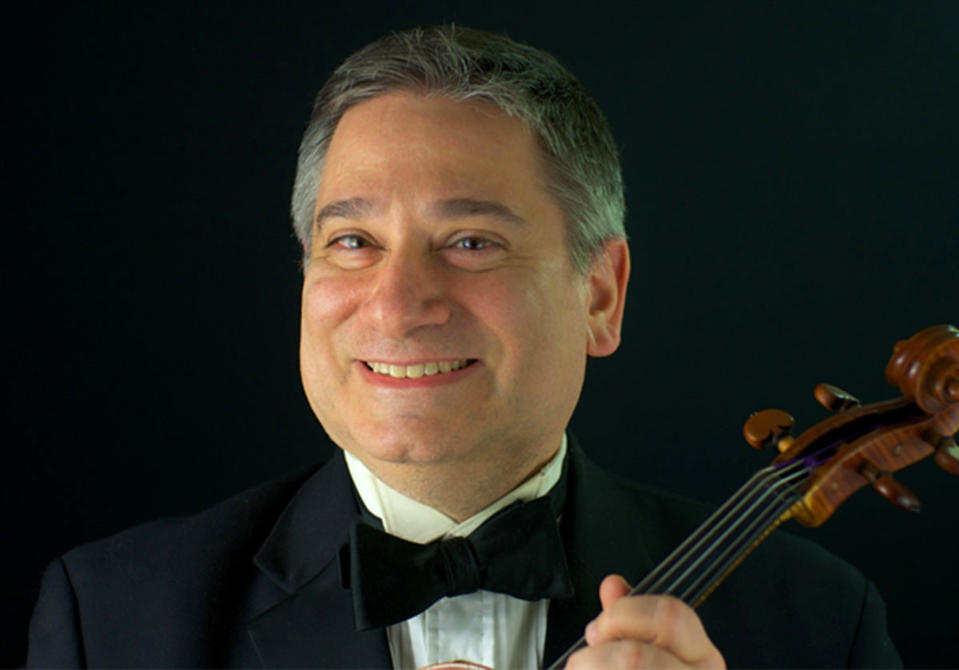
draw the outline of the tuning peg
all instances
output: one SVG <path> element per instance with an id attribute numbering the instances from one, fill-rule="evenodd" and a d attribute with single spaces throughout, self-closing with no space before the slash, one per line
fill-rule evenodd
<path id="1" fill-rule="evenodd" d="M 954 475 L 959 475 L 959 448 L 955 439 L 950 436 L 939 441 L 937 450 L 934 459 L 935 463 L 941 468 L 947 472 Z"/>
<path id="2" fill-rule="evenodd" d="M 920 512 L 921 504 L 916 494 L 903 484 L 897 481 L 887 472 L 881 472 L 871 463 L 866 461 L 859 471 L 864 477 L 872 483 L 875 490 L 895 506 L 910 512 Z"/>
<path id="3" fill-rule="evenodd" d="M 857 407 L 861 404 L 859 400 L 839 387 L 825 383 L 820 383 L 814 389 L 814 395 L 817 401 L 829 411 L 838 412 L 844 411 L 852 407 Z"/>
<path id="4" fill-rule="evenodd" d="M 775 446 L 780 452 L 785 451 L 794 441 L 791 430 L 795 422 L 792 416 L 782 410 L 776 409 L 767 409 L 752 414 L 743 425 L 743 433 L 746 441 L 755 448 L 764 449 L 770 446 Z"/>
<path id="5" fill-rule="evenodd" d="M 890 474 L 881 474 L 873 484 L 874 489 L 894 505 L 909 512 L 919 512 L 921 508 L 921 504 L 916 494 L 903 484 L 894 479 Z"/>

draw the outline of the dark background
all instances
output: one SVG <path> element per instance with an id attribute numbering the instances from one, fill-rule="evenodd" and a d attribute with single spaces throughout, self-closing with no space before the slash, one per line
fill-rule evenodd
<path id="1" fill-rule="evenodd" d="M 959 166 L 959 3 L 712 3 L 374 2 L 252 8 L 242 5 L 49 8 L 7 27 L 4 277 L 2 551 L 5 567 L 0 665 L 22 663 L 28 617 L 45 563 L 70 547 L 155 517 L 193 512 L 248 486 L 322 457 L 330 450 L 301 393 L 297 368 L 299 253 L 288 224 L 287 209 L 297 145 L 315 92 L 343 56 L 386 32 L 426 22 L 450 21 L 504 32 L 556 54 L 595 94 L 613 126 L 624 158 L 634 268 L 622 351 L 612 358 L 593 362 L 573 429 L 595 459 L 625 474 L 715 504 L 771 456 L 754 452 L 741 440 L 740 425 L 751 411 L 772 405 L 789 410 L 804 427 L 826 416 L 810 395 L 816 382 L 831 381 L 870 401 L 895 395 L 882 378 L 893 343 L 930 324 L 959 322 Z M 887 600 L 891 632 L 908 666 L 959 666 L 956 511 L 959 483 L 926 460 L 900 476 L 925 502 L 918 517 L 895 509 L 869 490 L 852 499 L 823 528 L 802 532 L 854 563 L 876 582 Z"/>

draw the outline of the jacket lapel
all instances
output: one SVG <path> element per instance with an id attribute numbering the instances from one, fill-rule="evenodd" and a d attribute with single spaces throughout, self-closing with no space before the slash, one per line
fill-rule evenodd
<path id="1" fill-rule="evenodd" d="M 654 566 L 647 549 L 650 539 L 649 530 L 642 527 L 642 513 L 631 496 L 626 495 L 617 481 L 588 460 L 576 441 L 571 436 L 566 501 L 560 526 L 574 588 L 573 598 L 551 601 L 548 614 L 548 625 L 544 653 L 544 666 L 549 666 L 583 635 L 586 624 L 598 615 L 601 609 L 598 593 L 599 583 L 609 574 L 621 574 L 633 585 Z"/>
<path id="2" fill-rule="evenodd" d="M 266 578 L 276 586 L 274 597 L 262 599 L 258 611 L 248 622 L 248 632 L 261 662 L 268 667 L 391 668 L 391 662 L 385 633 L 381 631 L 356 632 L 354 625 L 351 592 L 342 586 L 338 558 L 339 549 L 347 543 L 349 530 L 359 513 L 342 453 L 337 449 L 334 457 L 304 483 L 280 517 L 253 561 Z"/>

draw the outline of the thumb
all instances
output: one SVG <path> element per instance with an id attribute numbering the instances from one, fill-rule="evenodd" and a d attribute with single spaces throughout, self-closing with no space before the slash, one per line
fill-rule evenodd
<path id="1" fill-rule="evenodd" d="M 619 575 L 609 575 L 601 582 L 599 590 L 599 595 L 603 609 L 606 609 L 619 599 L 629 594 L 631 588 L 624 578 Z"/>

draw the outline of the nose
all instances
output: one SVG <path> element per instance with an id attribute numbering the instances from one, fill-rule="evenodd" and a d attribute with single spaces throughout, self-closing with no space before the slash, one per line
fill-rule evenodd
<path id="1" fill-rule="evenodd" d="M 409 249 L 394 249 L 380 264 L 371 292 L 363 307 L 366 316 L 381 335 L 394 339 L 401 339 L 422 328 L 442 325 L 448 321 L 452 313 L 440 264 L 427 252 Z"/>

